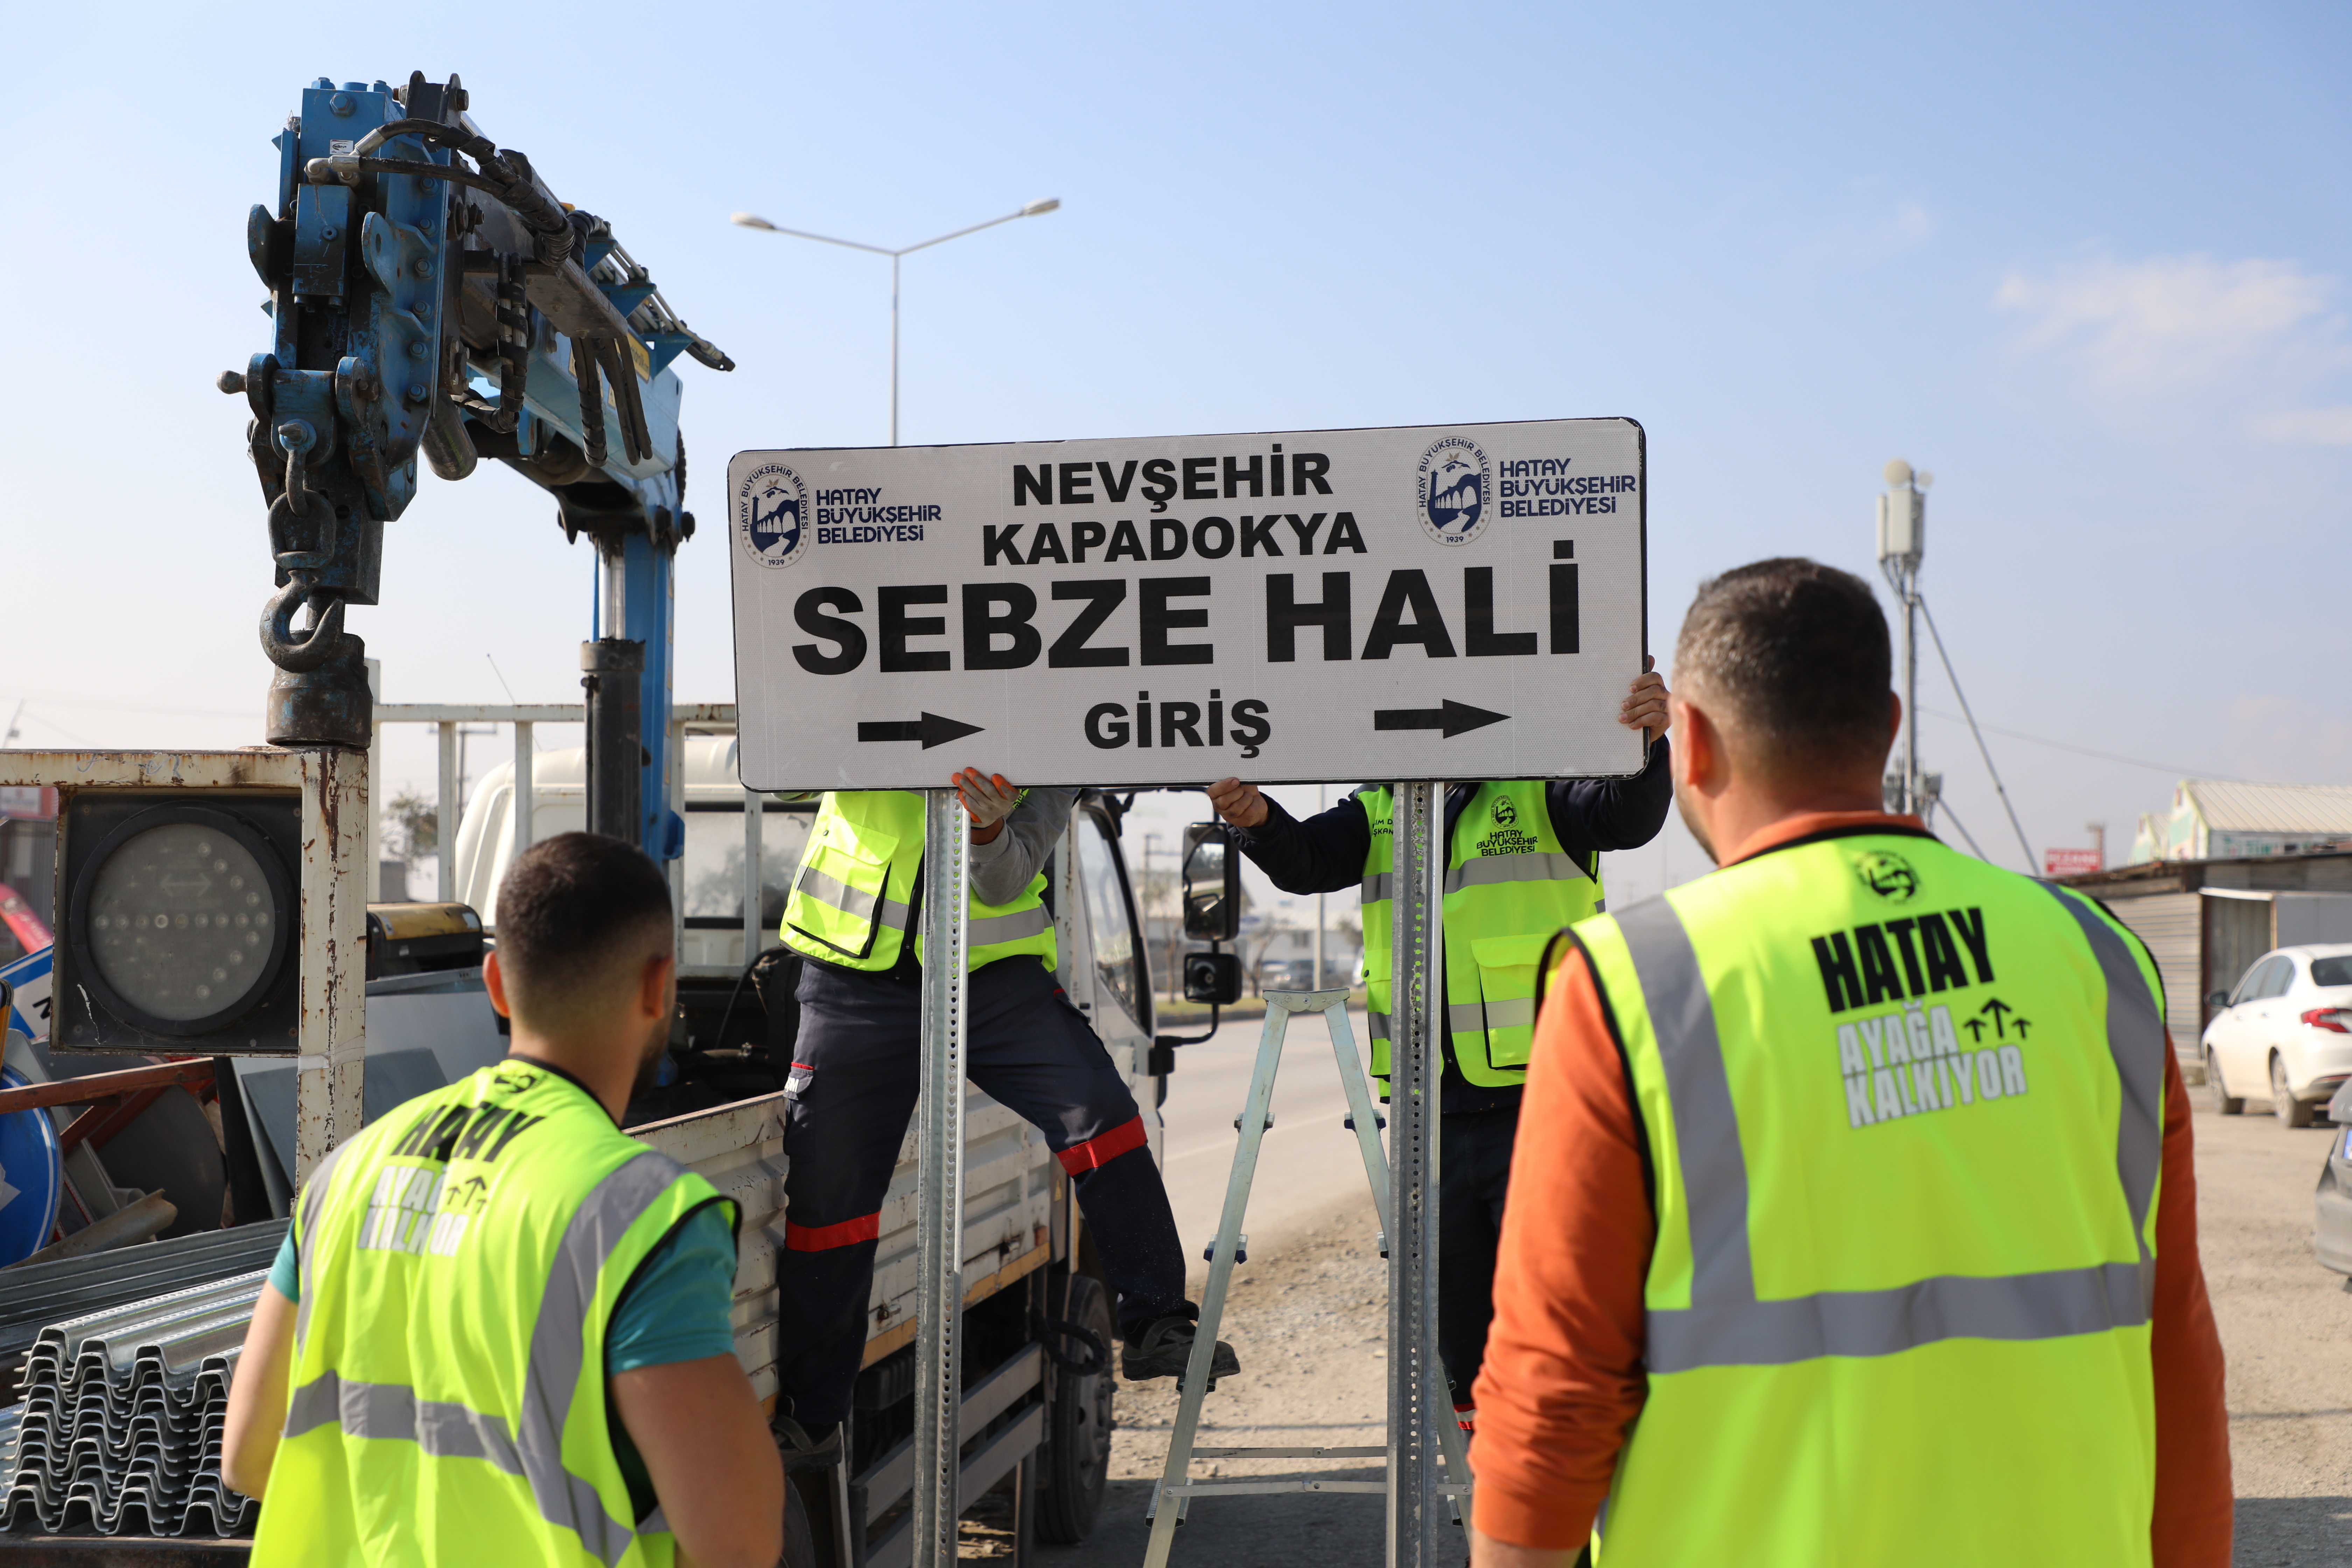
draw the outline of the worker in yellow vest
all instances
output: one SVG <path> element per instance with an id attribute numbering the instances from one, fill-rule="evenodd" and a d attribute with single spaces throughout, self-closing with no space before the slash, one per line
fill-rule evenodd
<path id="1" fill-rule="evenodd" d="M 782 911 L 781 939 L 803 962 L 797 984 L 799 1025 L 787 1086 L 787 1267 L 780 1276 L 779 1428 L 794 1465 L 833 1458 L 861 1364 L 882 1208 L 919 1089 L 924 797 L 913 791 L 826 792 Z M 1134 1380 L 1182 1374 L 1191 1352 L 1198 1310 L 1184 1296 L 1184 1260 L 1167 1195 L 1139 1107 L 1102 1041 L 1057 984 L 1055 924 L 1045 901 L 1046 861 L 1063 837 L 1076 790 L 1018 788 L 1003 778 L 967 768 L 950 777 L 971 819 L 964 1050 L 970 1080 L 1039 1128 L 1070 1180 L 1115 1298 L 1123 1375 Z M 1239 1372 L 1231 1345 L 1217 1343 L 1211 1376 Z"/>
<path id="2" fill-rule="evenodd" d="M 1491 1281 L 1535 1017 L 1538 958 L 1559 928 L 1605 907 L 1599 855 L 1649 844 L 1663 826 L 1671 798 L 1666 690 L 1661 677 L 1646 671 L 1632 682 L 1617 721 L 1654 736 L 1643 771 L 1630 779 L 1461 783 L 1447 788 L 1443 827 L 1446 847 L 1443 918 L 1447 1025 L 1440 1088 L 1439 1344 L 1458 1420 L 1474 1430 L 1472 1387 L 1480 1367 L 1492 1307 Z M 1391 1047 L 1393 800 L 1390 784 L 1367 784 L 1332 809 L 1301 822 L 1253 786 L 1228 777 L 1207 789 L 1243 851 L 1284 892 L 1301 894 L 1360 889 L 1372 1065 L 1384 1100 Z"/>
<path id="3" fill-rule="evenodd" d="M 2221 1348 L 2197 1256 L 2190 1121 L 2155 964 L 2137 938 L 2094 900 L 1966 857 L 1881 805 L 1882 771 L 1899 718 L 1885 619 L 1864 581 L 1806 560 L 1744 565 L 1702 585 L 1676 647 L 1675 789 L 1683 816 L 1719 869 L 1634 906 L 1586 919 L 1564 935 L 1538 1018 L 1524 1113 L 1548 1133 L 1517 1149 L 1473 1453 L 1475 1568 L 1565 1568 L 1584 1549 L 1601 1568 L 1698 1563 L 2223 1568 L 2231 1562 L 2232 1505 Z"/>
<path id="4" fill-rule="evenodd" d="M 260 1292 L 227 1402 L 221 1464 L 227 1484 L 263 1501 L 254 1563 L 388 1565 L 554 1564 L 573 1568 L 771 1568 L 782 1550 L 785 1499 L 781 1458 L 733 1344 L 736 1211 L 707 1181 L 618 1130 L 632 1090 L 651 1085 L 675 1013 L 676 969 L 667 879 L 647 858 L 620 841 L 573 832 L 540 843 L 519 856 L 499 887 L 498 945 L 484 965 L 490 1004 L 512 1021 L 509 1056 L 456 1084 L 407 1101 L 330 1153 L 301 1187 L 285 1249 Z"/>

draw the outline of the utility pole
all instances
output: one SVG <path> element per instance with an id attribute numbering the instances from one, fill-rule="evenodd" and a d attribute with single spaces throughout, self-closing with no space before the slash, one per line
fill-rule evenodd
<path id="1" fill-rule="evenodd" d="M 1940 790 L 1940 775 L 1923 773 L 1918 751 L 1917 633 L 1920 610 L 1919 575 L 1924 554 L 1925 491 L 1932 483 L 1932 474 L 1914 471 L 1908 462 L 1898 458 L 1885 464 L 1883 474 L 1890 491 L 1877 498 L 1876 558 L 1903 610 L 1903 735 L 1899 772 L 1885 780 L 1885 799 L 1888 811 L 1930 818 Z"/>

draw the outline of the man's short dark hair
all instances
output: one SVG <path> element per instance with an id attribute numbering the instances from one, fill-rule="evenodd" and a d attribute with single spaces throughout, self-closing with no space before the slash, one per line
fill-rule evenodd
<path id="1" fill-rule="evenodd" d="M 1772 768 L 1883 761 L 1888 745 L 1892 663 L 1888 624 L 1869 585 L 1854 574 L 1803 558 L 1772 558 L 1736 568 L 1703 582 L 1680 631 L 1675 656 L 1677 682 L 1703 691 L 1725 706 L 1725 719 L 1761 752 L 1759 760 Z"/>
<path id="2" fill-rule="evenodd" d="M 594 991 L 616 964 L 634 969 L 641 953 L 668 945 L 672 905 L 667 878 L 644 853 L 616 838 L 572 831 L 535 844 L 516 858 L 500 884 L 497 910 L 497 949 L 501 971 L 519 1005 L 534 1013 L 562 1012 L 569 998 Z"/>

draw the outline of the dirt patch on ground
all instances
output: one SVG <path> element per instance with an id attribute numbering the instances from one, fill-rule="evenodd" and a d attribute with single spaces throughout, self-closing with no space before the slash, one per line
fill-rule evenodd
<path id="1" fill-rule="evenodd" d="M 1244 1372 L 1220 1384 L 1204 1406 L 1199 1441 L 1207 1446 L 1379 1447 L 1385 1444 L 1387 1264 L 1378 1256 L 1375 1214 L 1368 1196 L 1299 1227 L 1278 1251 L 1252 1250 L 1250 1262 L 1238 1267 L 1219 1336 L 1234 1345 Z M 1384 1504 L 1377 1495 L 1302 1493 L 1197 1499 L 1176 1539 L 1171 1563 L 1219 1568 L 1305 1568 L 1307 1564 L 1377 1564 L 1385 1553 Z M 1161 1468 L 1178 1406 L 1173 1379 L 1118 1387 L 1109 1499 L 1095 1536 L 1083 1546 L 1040 1551 L 1047 1563 L 1140 1563 L 1148 1536 L 1143 1512 Z M 1207 1460 L 1194 1464 L 1193 1478 L 1285 1477 L 1378 1481 L 1385 1468 L 1377 1458 L 1333 1460 Z M 1454 1531 L 1441 1561 L 1465 1562 L 1467 1550 Z M 1204 1272 L 1191 1282 L 1195 1294 L 1204 1286 Z"/>

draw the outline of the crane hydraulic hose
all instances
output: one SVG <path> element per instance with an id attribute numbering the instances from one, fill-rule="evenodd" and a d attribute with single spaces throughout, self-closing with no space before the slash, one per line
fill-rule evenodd
<path id="1" fill-rule="evenodd" d="M 527 156 L 517 150 L 501 150 L 485 137 L 433 120 L 394 120 L 373 130 L 354 143 L 352 153 L 309 160 L 304 174 L 310 184 L 352 183 L 362 174 L 449 178 L 454 183 L 481 189 L 499 198 L 534 236 L 537 259 L 551 266 L 560 265 L 571 253 L 574 235 L 562 205 L 541 189 Z M 369 155 L 392 139 L 408 134 L 473 158 L 481 170 L 478 174 L 457 164 L 444 165 L 420 160 L 374 158 Z"/>

